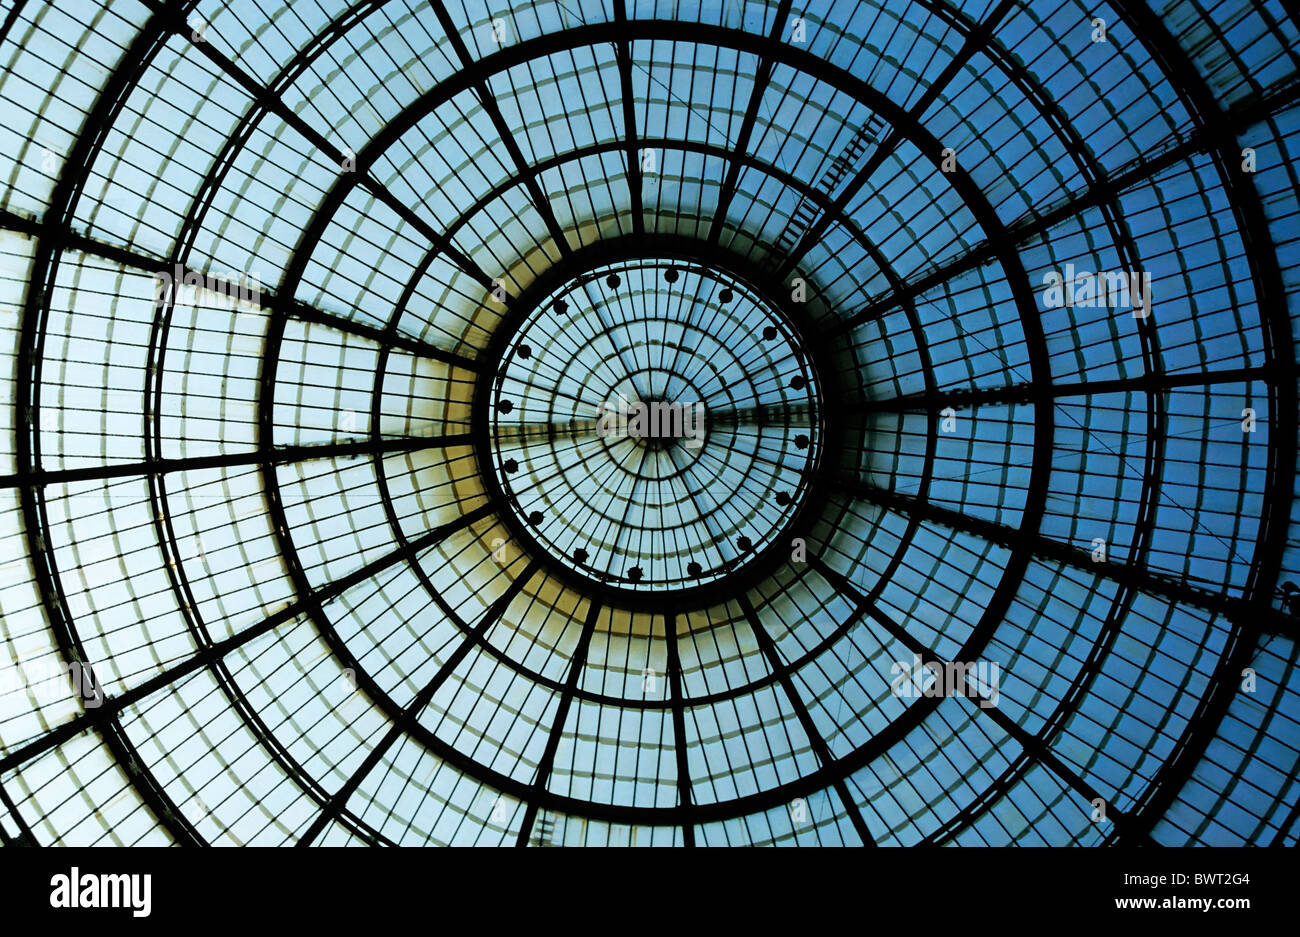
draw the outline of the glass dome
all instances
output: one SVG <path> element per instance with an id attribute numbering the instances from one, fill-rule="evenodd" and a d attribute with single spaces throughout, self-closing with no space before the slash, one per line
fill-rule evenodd
<path id="1" fill-rule="evenodd" d="M 274 0 L 0 0 L 0 352 L 4 359 L 0 443 L 0 836 L 6 844 L 1295 844 L 1300 828 L 1296 484 L 1300 17 L 1282 2 L 864 0 L 841 2 Z"/>

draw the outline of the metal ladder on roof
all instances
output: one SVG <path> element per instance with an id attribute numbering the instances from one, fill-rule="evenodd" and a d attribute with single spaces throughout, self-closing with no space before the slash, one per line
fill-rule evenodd
<path id="1" fill-rule="evenodd" d="M 885 122 L 873 113 L 854 135 L 823 174 L 815 188 L 828 197 L 860 159 L 870 143 L 877 142 Z M 780 236 L 777 243 L 783 253 L 789 253 L 808 229 L 819 213 L 816 203 L 807 195 L 802 195 Z"/>
<path id="2" fill-rule="evenodd" d="M 538 818 L 533 839 L 533 845 L 538 846 L 550 846 L 554 845 L 552 839 L 554 832 L 554 820 L 544 814 Z"/>

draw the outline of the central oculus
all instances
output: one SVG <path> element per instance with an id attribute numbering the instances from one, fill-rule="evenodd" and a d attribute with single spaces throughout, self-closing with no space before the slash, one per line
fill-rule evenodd
<path id="1" fill-rule="evenodd" d="M 502 320 L 492 355 L 497 370 L 482 377 L 476 411 L 494 482 L 509 507 L 506 517 L 520 546 L 565 578 L 599 585 L 601 592 L 624 591 L 639 604 L 655 592 L 668 593 L 719 582 L 771 550 L 790 550 L 788 531 L 800 508 L 823 445 L 821 385 L 793 322 L 775 304 L 740 276 L 683 260 L 650 259 L 600 264 L 556 287 L 526 292 Z"/>

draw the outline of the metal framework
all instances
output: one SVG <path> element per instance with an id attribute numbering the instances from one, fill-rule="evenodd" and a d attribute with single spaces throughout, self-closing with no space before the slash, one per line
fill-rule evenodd
<path id="1" fill-rule="evenodd" d="M 15 111 L 0 218 L 12 436 L 0 466 L 0 536 L 15 582 L 0 589 L 0 634 L 14 659 L 91 668 L 99 694 L 41 699 L 28 685 L 0 697 L 0 836 L 6 844 L 71 842 L 444 843 L 1294 843 L 1300 814 L 1300 701 L 1292 514 L 1299 415 L 1287 247 L 1298 216 L 1300 20 L 1274 3 L 1223 2 L 1205 15 L 1123 1 L 1108 42 L 1089 39 L 1090 7 L 1000 0 L 972 16 L 943 0 L 751 5 L 752 15 L 520 3 L 484 20 L 457 3 L 366 0 L 333 17 L 258 0 L 164 2 L 102 0 L 75 11 L 19 0 L 0 26 L 0 100 Z M 712 365 L 730 401 L 694 470 L 666 443 L 656 505 L 601 484 L 596 456 L 554 428 L 594 418 L 570 367 L 608 382 L 645 373 L 682 386 Z M 593 574 L 538 531 L 518 492 L 555 505 L 564 471 L 627 507 L 604 545 L 713 534 L 736 545 L 672 574 L 708 583 L 658 592 Z M 1150 314 L 1044 303 L 1041 276 L 1065 267 L 1156 272 Z M 894 676 L 911 659 L 942 669 L 992 660 L 1002 673 L 1001 704 L 967 684 L 948 694 L 900 695 Z M 214 283 L 225 269 L 267 275 L 243 305 L 143 290 L 163 273 Z M 546 336 L 563 355 L 519 345 L 561 294 L 590 314 Z M 755 295 L 751 326 L 777 336 L 727 344 L 729 288 Z M 520 399 L 549 432 L 523 448 L 498 445 L 502 428 L 528 422 L 500 404 Z M 654 269 L 657 285 L 632 288 L 630 263 Z M 655 358 L 676 328 L 702 337 Z M 769 474 L 736 472 L 740 452 Z"/>

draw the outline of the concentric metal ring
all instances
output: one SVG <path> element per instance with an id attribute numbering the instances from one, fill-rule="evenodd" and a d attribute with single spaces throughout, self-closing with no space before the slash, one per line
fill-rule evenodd
<path id="1" fill-rule="evenodd" d="M 828 432 L 822 401 L 825 381 L 801 331 L 799 312 L 719 264 L 650 255 L 594 262 L 558 285 L 532 290 L 514 306 L 489 355 L 501 365 L 478 385 L 491 450 L 483 457 L 512 510 L 514 528 L 536 554 L 609 596 L 621 591 L 634 608 L 656 595 L 686 609 L 701 596 L 739 587 L 752 564 L 797 551 L 793 530 L 818 476 Z"/>

